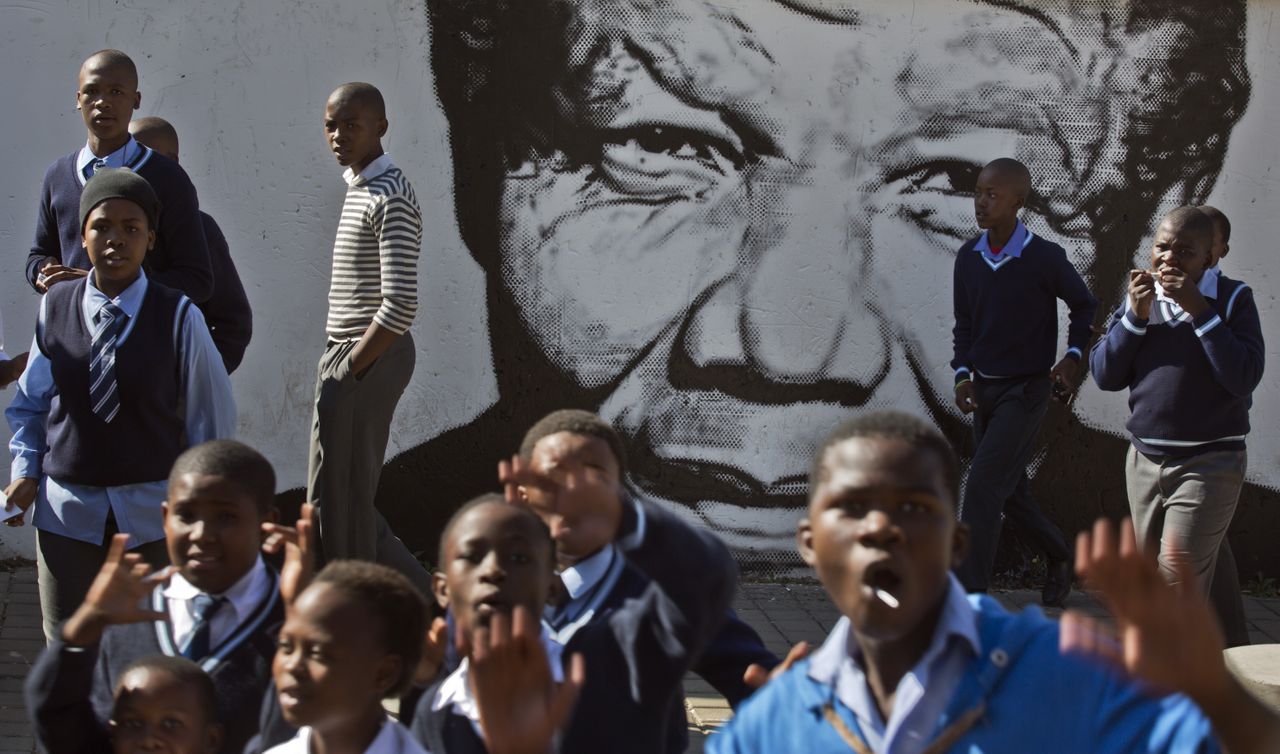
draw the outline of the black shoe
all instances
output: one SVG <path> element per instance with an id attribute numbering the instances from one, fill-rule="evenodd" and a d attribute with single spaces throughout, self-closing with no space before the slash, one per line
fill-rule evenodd
<path id="1" fill-rule="evenodd" d="M 1041 601 L 1044 606 L 1061 608 L 1065 606 L 1065 601 L 1071 590 L 1071 573 L 1070 562 L 1066 560 L 1048 560 L 1046 579 L 1042 588 Z"/>

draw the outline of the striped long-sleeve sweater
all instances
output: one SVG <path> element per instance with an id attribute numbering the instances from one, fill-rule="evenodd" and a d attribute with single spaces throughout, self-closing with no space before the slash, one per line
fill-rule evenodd
<path id="1" fill-rule="evenodd" d="M 412 324 L 417 308 L 417 266 L 421 245 L 421 214 L 412 186 L 386 154 L 375 160 L 358 175 L 345 174 L 349 184 L 335 241 L 326 330 L 329 338 L 335 341 L 358 340 L 373 321 L 398 334 L 403 334 Z"/>

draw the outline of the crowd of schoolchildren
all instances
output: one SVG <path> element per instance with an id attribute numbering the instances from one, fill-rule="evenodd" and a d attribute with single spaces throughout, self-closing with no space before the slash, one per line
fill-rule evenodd
<path id="1" fill-rule="evenodd" d="M 462 504 L 441 532 L 436 571 L 427 573 L 372 506 L 394 409 L 412 374 L 421 217 L 411 184 L 380 145 L 388 126 L 382 94 L 366 83 L 339 86 L 324 105 L 324 133 L 348 185 L 336 237 L 325 349 L 318 366 L 306 505 L 291 526 L 277 520 L 274 469 L 258 451 L 231 439 L 237 420 L 229 378 L 251 338 L 251 313 L 224 238 L 178 163 L 178 134 L 156 117 L 130 122 L 140 102 L 137 71 L 125 53 L 106 49 L 83 62 L 77 89 L 89 143 L 48 168 L 27 278 L 42 296 L 30 354 L 0 362 L 0 377 L 18 387 L 6 414 L 13 432 L 9 524 L 36 526 L 39 588 L 48 646 L 26 679 L 26 699 L 39 742 L 48 751 L 404 753 L 683 752 L 688 741 L 681 679 L 699 673 L 736 707 L 734 719 L 707 742 L 713 752 L 1280 751 L 1280 722 L 1231 678 L 1221 658 L 1222 635 L 1198 584 L 1207 584 L 1243 480 L 1250 395 L 1264 368 L 1258 312 L 1249 288 L 1218 270 L 1230 229 L 1221 213 L 1184 206 L 1157 226 L 1149 269 L 1132 271 L 1127 298 L 1090 351 L 1096 302 L 1060 247 L 1032 233 L 1017 217 L 1032 188 L 1026 168 L 1010 158 L 992 161 L 977 179 L 975 213 L 983 234 L 959 249 L 955 267 L 956 405 L 973 416 L 976 450 L 965 485 L 953 446 L 927 421 L 893 411 L 865 413 L 842 422 L 816 453 L 796 545 L 842 615 L 821 647 L 798 646 L 781 662 L 730 609 L 738 574 L 720 539 L 626 489 L 625 445 L 610 424 L 583 410 L 560 410 L 513 434 L 513 456 L 496 464 L 492 493 Z M 1125 469 L 1134 523 L 1102 522 L 1078 536 L 1074 552 L 1028 496 L 1025 468 L 1049 398 L 1071 400 L 1087 359 L 1101 389 L 1130 391 L 1132 445 Z M 1051 563 L 1043 602 L 1061 605 L 1075 569 L 1107 602 L 1120 640 L 1072 612 L 1057 624 L 1034 609 L 1012 615 L 985 594 L 1003 515 L 1033 533 Z M 1067 351 L 1055 364 L 1058 298 L 1071 309 Z"/>

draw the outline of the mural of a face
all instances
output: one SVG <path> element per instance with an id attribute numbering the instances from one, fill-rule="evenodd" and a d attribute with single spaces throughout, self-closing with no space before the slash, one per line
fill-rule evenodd
<path id="1" fill-rule="evenodd" d="M 954 433 L 959 425 L 950 408 L 951 287 L 954 250 L 977 233 L 970 190 L 984 162 L 1013 155 L 1030 166 L 1037 189 L 1022 217 L 1032 229 L 1062 244 L 1107 308 L 1159 206 L 1192 202 L 1208 192 L 1222 163 L 1227 137 L 1247 102 L 1242 3 L 1040 2 L 941 0 L 914 3 L 758 0 L 599 0 L 469 3 L 438 1 L 431 7 L 437 89 L 452 123 L 459 215 L 468 244 L 487 272 L 495 364 L 503 399 L 596 409 L 629 439 L 633 486 L 649 496 L 690 507 L 736 548 L 770 558 L 789 555 L 812 451 L 851 406 L 890 406 L 932 416 Z"/>

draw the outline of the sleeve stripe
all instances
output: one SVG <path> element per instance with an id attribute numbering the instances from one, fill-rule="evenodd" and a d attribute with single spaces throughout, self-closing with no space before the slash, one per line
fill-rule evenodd
<path id="1" fill-rule="evenodd" d="M 1223 322 L 1219 315 L 1215 314 L 1210 320 L 1200 327 L 1196 328 L 1195 332 L 1198 337 L 1202 337 Z"/>
<path id="2" fill-rule="evenodd" d="M 1140 336 L 1145 334 L 1146 330 L 1145 326 L 1140 327 L 1134 324 L 1130 319 L 1127 313 L 1121 317 L 1121 322 L 1125 329 L 1136 335 Z"/>
<path id="3" fill-rule="evenodd" d="M 1232 294 L 1228 302 L 1226 309 L 1226 317 L 1229 321 L 1232 315 L 1234 306 L 1238 297 L 1244 291 L 1249 287 L 1245 285 L 1239 285 L 1235 291 Z"/>

